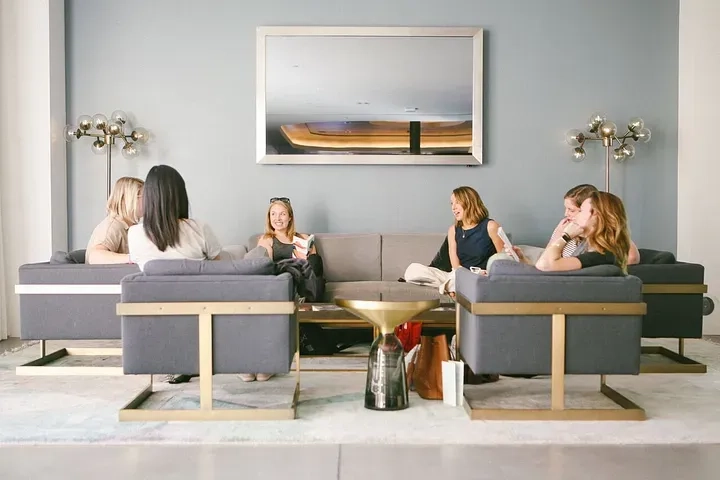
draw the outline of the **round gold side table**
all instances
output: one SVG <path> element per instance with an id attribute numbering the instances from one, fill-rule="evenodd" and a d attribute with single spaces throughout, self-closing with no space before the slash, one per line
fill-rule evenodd
<path id="1" fill-rule="evenodd" d="M 369 356 L 365 395 L 365 408 L 376 410 L 400 410 L 408 408 L 409 404 L 403 346 L 394 332 L 395 327 L 404 323 L 421 313 L 439 306 L 439 300 L 399 301 L 359 300 L 336 298 L 335 303 L 346 310 L 376 326 L 381 332 L 371 345 Z"/>

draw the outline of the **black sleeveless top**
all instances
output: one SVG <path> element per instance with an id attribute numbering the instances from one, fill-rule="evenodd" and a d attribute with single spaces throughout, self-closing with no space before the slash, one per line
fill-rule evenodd
<path id="1" fill-rule="evenodd" d="M 488 233 L 487 228 L 488 223 L 491 219 L 486 217 L 477 225 L 471 229 L 465 230 L 458 226 L 455 227 L 455 238 L 457 246 L 457 254 L 461 265 L 466 268 L 477 267 L 484 269 L 486 268 L 488 259 L 497 252 L 494 244 Z"/>
<path id="2" fill-rule="evenodd" d="M 277 237 L 273 237 L 273 243 L 272 247 L 273 251 L 273 261 L 277 262 L 281 260 L 293 258 L 292 257 L 295 246 L 292 244 L 286 244 L 278 240 Z"/>

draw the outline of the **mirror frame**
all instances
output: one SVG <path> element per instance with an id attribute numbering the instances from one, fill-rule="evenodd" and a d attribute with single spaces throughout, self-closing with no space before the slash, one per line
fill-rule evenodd
<path id="1" fill-rule="evenodd" d="M 413 165 L 477 165 L 483 163 L 482 141 L 483 127 L 483 29 L 471 27 L 338 27 L 316 26 L 257 26 L 256 79 L 256 163 L 283 165 L 293 164 L 390 165 L 408 164 Z M 472 53 L 472 82 L 473 86 L 472 103 L 472 138 L 471 153 L 464 155 L 361 154 L 267 154 L 266 133 L 266 39 L 270 36 L 367 36 L 426 37 L 430 36 L 447 37 L 464 37 L 471 38 L 473 42 Z"/>

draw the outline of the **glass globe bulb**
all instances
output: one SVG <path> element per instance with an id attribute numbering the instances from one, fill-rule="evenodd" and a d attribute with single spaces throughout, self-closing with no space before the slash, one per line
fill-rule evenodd
<path id="1" fill-rule="evenodd" d="M 571 146 L 575 147 L 579 146 L 583 143 L 585 138 L 584 135 L 581 131 L 576 129 L 571 129 L 566 134 L 566 142 Z"/>
<path id="2" fill-rule="evenodd" d="M 623 147 L 619 147 L 613 150 L 613 155 L 614 159 L 620 162 L 624 161 L 625 154 L 623 152 Z"/>
<path id="3" fill-rule="evenodd" d="M 145 128 L 139 127 L 133 130 L 131 134 L 131 138 L 135 141 L 141 144 L 146 144 L 149 140 L 149 133 Z"/>
<path id="4" fill-rule="evenodd" d="M 102 114 L 97 114 L 92 117 L 92 119 L 94 128 L 98 130 L 104 131 L 107 125 L 108 121 L 106 116 Z"/>
<path id="5" fill-rule="evenodd" d="M 635 117 L 630 119 L 628 125 L 628 129 L 632 132 L 637 132 L 642 129 L 644 128 L 644 123 L 643 119 L 638 117 Z"/>
<path id="6" fill-rule="evenodd" d="M 107 125 L 107 130 L 109 134 L 114 135 L 118 135 L 122 133 L 123 131 L 122 124 L 114 120 L 111 120 Z"/>
<path id="7" fill-rule="evenodd" d="M 78 125 L 81 130 L 86 131 L 93 127 L 93 118 L 87 115 L 82 115 L 78 117 L 77 122 Z"/>
<path id="8" fill-rule="evenodd" d="M 98 155 L 105 154 L 108 148 L 106 144 L 103 140 L 99 139 L 98 139 L 93 142 L 91 149 L 92 148 L 93 153 L 94 153 Z"/>
<path id="9" fill-rule="evenodd" d="M 623 152 L 624 157 L 631 158 L 635 157 L 635 147 L 632 145 L 626 144 L 628 145 L 623 145 L 621 148 L 622 154 Z"/>
<path id="10" fill-rule="evenodd" d="M 615 123 L 610 121 L 604 121 L 599 127 L 599 132 L 601 136 L 605 138 L 615 136 L 617 132 L 617 127 Z"/>
<path id="11" fill-rule="evenodd" d="M 127 143 L 122 149 L 121 154 L 127 159 L 132 159 L 138 156 L 139 152 L 137 148 L 133 145 L 129 143 Z"/>
<path id="12" fill-rule="evenodd" d="M 599 112 L 594 112 L 588 120 L 588 128 L 591 133 L 595 133 L 598 129 L 601 124 L 606 121 L 606 114 Z"/>
<path id="13" fill-rule="evenodd" d="M 648 128 L 643 128 L 636 132 L 634 138 L 635 136 L 637 141 L 642 141 L 643 143 L 647 143 L 650 141 L 651 137 L 651 132 Z"/>
<path id="14" fill-rule="evenodd" d="M 573 151 L 573 161 L 578 162 L 582 161 L 585 157 L 586 154 L 584 149 L 581 147 L 575 147 Z"/>
<path id="15" fill-rule="evenodd" d="M 82 133 L 79 127 L 75 125 L 67 125 L 64 129 L 64 137 L 67 143 L 71 143 L 70 142 L 78 140 L 82 134 Z"/>
<path id="16" fill-rule="evenodd" d="M 127 115 L 124 111 L 120 110 L 114 110 L 111 115 L 110 120 L 113 121 L 120 123 L 122 125 L 127 123 Z"/>

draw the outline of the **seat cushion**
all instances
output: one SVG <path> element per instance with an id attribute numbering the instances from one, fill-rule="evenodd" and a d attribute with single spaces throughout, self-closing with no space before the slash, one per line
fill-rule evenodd
<path id="1" fill-rule="evenodd" d="M 333 303 L 335 298 L 341 298 L 363 300 L 381 300 L 381 294 L 384 282 L 380 281 L 357 281 L 355 282 L 328 282 L 326 285 L 324 300 L 327 303 Z"/>
<path id="2" fill-rule="evenodd" d="M 331 304 L 337 296 L 348 299 L 371 300 L 400 301 L 411 301 L 439 299 L 444 304 L 452 304 L 455 302 L 447 295 L 441 295 L 437 288 L 417 285 L 403 282 L 391 281 L 370 281 L 366 282 L 331 282 L 326 285 L 326 291 L 324 301 Z"/>

